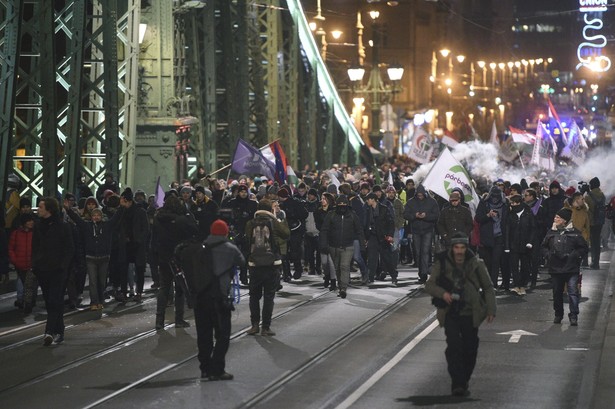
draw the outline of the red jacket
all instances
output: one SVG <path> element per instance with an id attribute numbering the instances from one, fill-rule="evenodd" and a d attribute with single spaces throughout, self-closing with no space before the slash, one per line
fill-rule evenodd
<path id="1" fill-rule="evenodd" d="M 32 266 L 32 242 L 33 230 L 26 231 L 21 227 L 12 232 L 11 235 L 9 245 L 9 257 L 12 264 L 19 270 L 29 270 Z"/>

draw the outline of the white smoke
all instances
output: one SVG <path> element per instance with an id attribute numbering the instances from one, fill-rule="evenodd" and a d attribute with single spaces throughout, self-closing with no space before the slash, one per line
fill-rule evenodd
<path id="1" fill-rule="evenodd" d="M 524 178 L 528 184 L 536 180 L 541 180 L 547 185 L 553 180 L 558 180 L 564 189 L 572 185 L 577 188 L 577 181 L 588 182 L 592 178 L 597 176 L 601 182 L 601 188 L 608 199 L 615 194 L 615 150 L 596 148 L 587 158 L 584 164 L 580 166 L 562 164 L 553 172 L 548 172 L 526 163 L 521 164 L 519 160 L 513 165 L 498 160 L 498 152 L 494 144 L 477 141 L 459 143 L 452 151 L 453 156 L 462 163 L 472 178 L 490 183 L 500 178 L 511 183 L 518 183 Z M 423 180 L 429 172 L 433 165 L 433 161 L 417 168 L 412 176 L 417 184 Z"/>

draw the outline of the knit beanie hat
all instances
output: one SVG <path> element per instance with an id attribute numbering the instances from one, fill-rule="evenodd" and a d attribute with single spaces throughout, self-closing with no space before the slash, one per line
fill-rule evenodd
<path id="1" fill-rule="evenodd" d="M 553 180 L 549 186 L 549 189 L 556 188 L 561 189 L 561 187 L 560 183 L 556 180 L 554 180 L 554 182 Z"/>
<path id="2" fill-rule="evenodd" d="M 462 232 L 457 232 L 452 235 L 451 240 L 451 245 L 459 244 L 463 244 L 467 246 L 469 245 L 469 240 L 468 236 L 464 233 Z"/>
<path id="3" fill-rule="evenodd" d="M 214 221 L 211 226 L 210 229 L 210 234 L 213 235 L 218 236 L 222 236 L 226 237 L 227 236 L 229 232 L 229 228 L 226 222 L 220 219 Z"/>
<path id="4" fill-rule="evenodd" d="M 556 215 L 568 222 L 571 220 L 572 216 L 572 210 L 567 208 L 563 208 L 558 211 L 557 211 Z"/>
<path id="5" fill-rule="evenodd" d="M 127 201 L 133 201 L 134 197 L 131 188 L 127 187 L 122 193 L 120 196 L 121 197 L 125 199 Z"/>

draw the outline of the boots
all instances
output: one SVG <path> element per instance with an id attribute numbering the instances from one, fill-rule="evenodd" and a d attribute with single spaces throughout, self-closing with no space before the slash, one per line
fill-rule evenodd
<path id="1" fill-rule="evenodd" d="M 259 327 L 258 323 L 256 324 L 252 324 L 251 328 L 247 330 L 246 334 L 249 335 L 255 335 L 259 333 Z"/>
<path id="2" fill-rule="evenodd" d="M 164 329 L 164 315 L 162 314 L 156 314 L 156 319 L 155 328 L 158 332 L 159 331 Z"/>
<path id="3" fill-rule="evenodd" d="M 336 283 L 336 279 L 331 279 L 330 282 L 330 288 L 329 286 L 330 291 L 336 291 L 337 289 Z"/>
<path id="4" fill-rule="evenodd" d="M 328 276 L 324 278 L 324 288 L 325 288 L 329 287 L 330 283 L 330 279 Z"/>

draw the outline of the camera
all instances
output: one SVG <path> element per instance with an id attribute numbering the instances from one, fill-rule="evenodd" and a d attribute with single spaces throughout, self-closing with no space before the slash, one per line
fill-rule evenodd
<path id="1" fill-rule="evenodd" d="M 589 184 L 587 182 L 581 181 L 578 184 L 578 191 L 582 194 L 588 193 L 590 190 Z"/>

